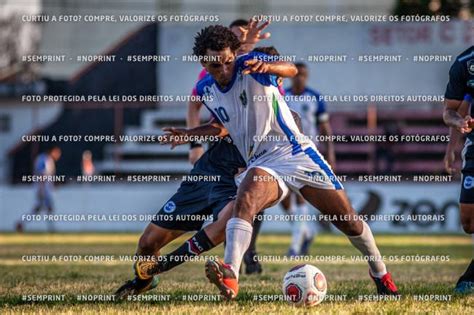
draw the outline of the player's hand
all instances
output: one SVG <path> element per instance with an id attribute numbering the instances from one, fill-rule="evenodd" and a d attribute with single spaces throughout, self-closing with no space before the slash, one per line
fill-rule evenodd
<path id="1" fill-rule="evenodd" d="M 444 164 L 445 170 L 449 175 L 453 175 L 457 173 L 457 169 L 454 167 L 455 161 L 455 152 L 454 150 L 450 150 L 448 149 L 445 154 L 444 159 Z"/>
<path id="2" fill-rule="evenodd" d="M 258 22 L 252 18 L 251 18 L 246 28 L 244 27 L 239 27 L 241 34 L 239 38 L 240 42 L 244 45 L 253 45 L 257 44 L 261 40 L 268 39 L 272 34 L 268 32 L 262 33 L 262 31 L 270 24 L 269 20 L 258 26 Z"/>
<path id="3" fill-rule="evenodd" d="M 460 120 L 456 127 L 456 128 L 460 133 L 464 134 L 469 133 L 471 132 L 473 127 L 474 127 L 474 120 L 470 115 L 466 115 L 463 120 Z"/>
<path id="4" fill-rule="evenodd" d="M 248 67 L 242 71 L 242 74 L 259 73 L 264 73 L 268 72 L 269 68 L 269 64 L 260 60 L 256 59 L 251 59 L 244 62 L 244 65 Z"/>
<path id="5" fill-rule="evenodd" d="M 189 161 L 193 166 L 199 158 L 204 154 L 204 148 L 202 147 L 193 147 L 195 148 L 191 148 L 189 152 Z"/>
<path id="6" fill-rule="evenodd" d="M 171 149 L 174 149 L 176 146 L 188 143 L 189 142 L 188 138 L 187 129 L 183 128 L 167 127 L 161 129 L 166 132 L 165 134 L 161 136 L 160 143 L 160 144 L 164 145 L 167 144 L 171 144 Z"/>

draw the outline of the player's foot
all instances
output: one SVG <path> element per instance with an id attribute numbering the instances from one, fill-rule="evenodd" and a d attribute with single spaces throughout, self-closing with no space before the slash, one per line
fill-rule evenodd
<path id="1" fill-rule="evenodd" d="M 246 275 L 253 274 L 258 273 L 258 274 L 262 273 L 262 267 L 260 263 L 257 259 L 257 253 L 254 251 L 247 251 L 244 256 L 245 270 Z"/>
<path id="2" fill-rule="evenodd" d="M 467 269 L 459 279 L 457 282 L 455 289 L 455 292 L 461 294 L 474 294 L 474 261 L 473 259 Z"/>
<path id="3" fill-rule="evenodd" d="M 138 295 L 148 291 L 154 288 L 158 285 L 159 280 L 158 276 L 156 276 L 146 280 L 142 280 L 137 277 L 136 276 L 133 280 L 129 280 L 118 289 L 115 293 L 117 300 L 123 300 L 130 296 L 134 295 Z"/>
<path id="4" fill-rule="evenodd" d="M 155 274 L 156 276 L 159 272 L 158 268 L 158 264 L 156 261 L 152 260 L 137 260 L 133 266 L 135 274 L 139 279 L 144 280 L 151 279 Z"/>
<path id="5" fill-rule="evenodd" d="M 474 282 L 472 281 L 459 281 L 454 289 L 456 293 L 461 294 L 474 294 Z"/>
<path id="6" fill-rule="evenodd" d="M 210 282 L 217 286 L 221 294 L 225 299 L 230 300 L 236 298 L 238 291 L 238 281 L 236 276 L 234 272 L 229 265 L 226 264 L 219 260 L 208 260 L 205 265 L 206 276 Z"/>
<path id="7" fill-rule="evenodd" d="M 308 255 L 310 246 L 311 246 L 312 242 L 314 238 L 314 235 L 310 236 L 311 237 L 306 236 L 304 237 L 303 242 L 301 246 L 300 255 Z"/>
<path id="8" fill-rule="evenodd" d="M 375 283 L 377 287 L 377 291 L 379 295 L 399 295 L 398 290 L 392 278 L 390 273 L 387 272 L 383 277 L 379 278 L 372 276 L 372 275 L 369 270 L 369 274 Z"/>
<path id="9" fill-rule="evenodd" d="M 287 253 L 287 257 L 294 257 L 298 256 L 298 254 L 294 249 L 290 248 Z"/>

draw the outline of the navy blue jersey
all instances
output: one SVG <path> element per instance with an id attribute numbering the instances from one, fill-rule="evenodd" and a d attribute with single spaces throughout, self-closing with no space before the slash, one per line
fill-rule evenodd
<path id="1" fill-rule="evenodd" d="M 220 175 L 222 179 L 227 181 L 229 180 L 234 181 L 234 175 L 238 172 L 238 168 L 245 168 L 246 166 L 245 162 L 236 147 L 232 143 L 231 138 L 227 136 L 220 141 L 213 144 L 211 146 L 195 164 L 190 173 L 193 175 Z"/>
<path id="2" fill-rule="evenodd" d="M 469 95 L 474 96 L 474 46 L 472 46 L 459 55 L 453 65 L 451 66 L 449 74 L 449 81 L 446 89 L 445 96 L 446 99 L 460 100 L 461 101 L 463 100 L 466 94 L 471 94 Z"/>

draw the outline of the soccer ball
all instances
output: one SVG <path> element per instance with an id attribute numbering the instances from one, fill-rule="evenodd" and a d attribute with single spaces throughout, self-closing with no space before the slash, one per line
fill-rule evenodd
<path id="1" fill-rule="evenodd" d="M 292 268 L 285 274 L 283 281 L 283 294 L 288 302 L 297 306 L 314 306 L 322 302 L 326 294 L 327 286 L 325 275 L 316 267 L 308 264 L 303 264 Z"/>

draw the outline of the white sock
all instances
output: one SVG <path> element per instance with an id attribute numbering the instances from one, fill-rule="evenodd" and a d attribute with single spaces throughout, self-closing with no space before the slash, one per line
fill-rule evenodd
<path id="1" fill-rule="evenodd" d="M 383 277 L 387 272 L 386 267 L 383 261 L 370 228 L 367 223 L 363 221 L 363 230 L 361 235 L 355 236 L 347 236 L 351 242 L 363 255 L 368 257 L 369 261 L 368 262 L 372 276 L 379 278 Z"/>
<path id="2" fill-rule="evenodd" d="M 296 205 L 294 214 L 298 217 L 296 219 L 293 223 L 292 230 L 292 238 L 290 247 L 297 255 L 300 254 L 301 248 L 305 236 L 311 232 L 308 227 L 308 223 L 305 221 L 303 217 L 308 214 L 308 208 L 306 204 Z"/>
<path id="3" fill-rule="evenodd" d="M 253 226 L 248 222 L 242 219 L 238 218 L 232 218 L 227 222 L 226 229 L 226 242 L 224 260 L 225 263 L 230 265 L 235 274 L 238 280 L 239 275 L 239 271 L 243 256 L 250 244 L 252 236 Z"/>

